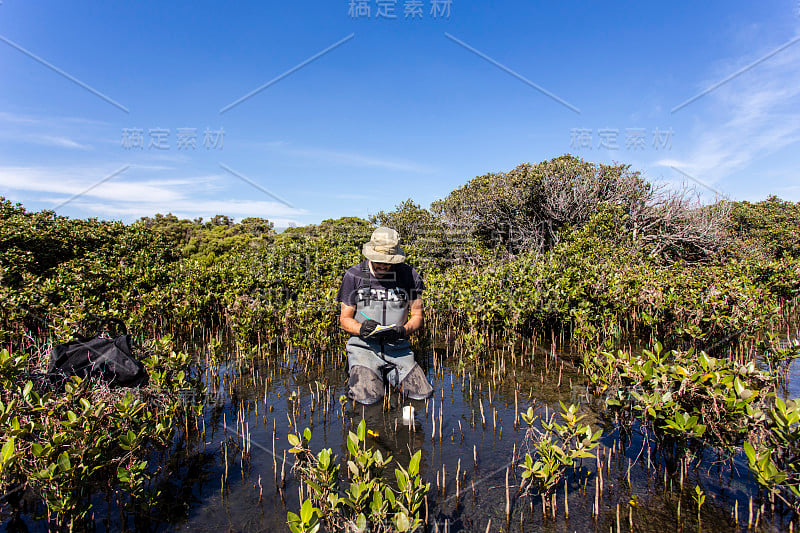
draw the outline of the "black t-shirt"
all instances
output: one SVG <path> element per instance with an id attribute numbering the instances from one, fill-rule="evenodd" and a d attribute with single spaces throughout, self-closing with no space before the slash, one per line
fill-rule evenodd
<path id="1" fill-rule="evenodd" d="M 425 289 L 424 283 L 416 270 L 404 263 L 395 264 L 384 277 L 376 277 L 369 271 L 368 260 L 350 268 L 346 271 L 341 285 L 337 294 L 337 300 L 347 305 L 355 306 L 360 299 L 369 299 L 381 301 L 405 301 L 410 302 L 421 297 L 422 293 Z"/>

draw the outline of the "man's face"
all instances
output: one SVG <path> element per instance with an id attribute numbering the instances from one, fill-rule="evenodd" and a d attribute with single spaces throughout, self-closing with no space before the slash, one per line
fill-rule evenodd
<path id="1" fill-rule="evenodd" d="M 393 265 L 389 263 L 385 263 L 377 262 L 372 261 L 371 264 L 374 272 L 376 276 L 382 277 L 388 274 L 392 270 Z"/>

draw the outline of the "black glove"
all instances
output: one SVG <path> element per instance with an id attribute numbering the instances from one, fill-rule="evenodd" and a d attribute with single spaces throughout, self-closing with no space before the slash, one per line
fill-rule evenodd
<path id="1" fill-rule="evenodd" d="M 367 319 L 362 323 L 360 328 L 359 335 L 363 338 L 365 338 L 371 333 L 380 325 L 377 321 L 371 319 Z"/>
<path id="2" fill-rule="evenodd" d="M 380 341 L 385 342 L 393 342 L 403 338 L 406 336 L 405 326 L 394 325 L 392 328 L 383 330 L 375 335 Z"/>

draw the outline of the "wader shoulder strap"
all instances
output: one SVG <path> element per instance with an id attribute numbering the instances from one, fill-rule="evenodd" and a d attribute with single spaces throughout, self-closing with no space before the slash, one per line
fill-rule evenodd
<path id="1" fill-rule="evenodd" d="M 364 262 L 359 271 L 357 290 L 360 294 L 360 290 L 365 287 L 369 289 L 370 287 L 370 275 L 368 262 Z M 369 290 L 366 294 L 366 299 L 369 300 L 370 298 L 370 294 Z"/>

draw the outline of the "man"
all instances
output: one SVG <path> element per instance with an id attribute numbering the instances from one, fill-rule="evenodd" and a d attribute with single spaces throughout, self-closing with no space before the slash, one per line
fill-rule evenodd
<path id="1" fill-rule="evenodd" d="M 407 397 L 418 400 L 427 399 L 434 391 L 416 361 L 407 337 L 423 326 L 423 307 L 421 297 L 424 285 L 418 273 L 404 262 L 405 256 L 399 245 L 399 234 L 391 228 L 379 227 L 373 233 L 370 241 L 363 246 L 363 254 L 367 260 L 347 270 L 336 299 L 341 302 L 340 325 L 351 336 L 347 343 L 349 371 L 349 396 L 360 403 L 368 405 L 380 401 L 384 393 L 384 381 L 388 379 L 390 384 L 401 389 Z"/>

